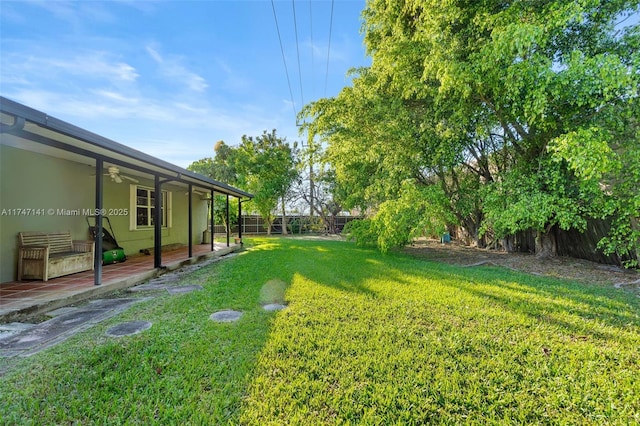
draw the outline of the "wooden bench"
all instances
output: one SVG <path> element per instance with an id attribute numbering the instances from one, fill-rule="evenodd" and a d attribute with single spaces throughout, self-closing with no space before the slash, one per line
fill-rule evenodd
<path id="1" fill-rule="evenodd" d="M 73 241 L 70 232 L 47 233 L 43 232 L 18 232 L 19 240 L 18 267 L 18 280 L 29 279 L 40 279 L 44 281 L 48 279 L 94 269 L 94 241 Z"/>

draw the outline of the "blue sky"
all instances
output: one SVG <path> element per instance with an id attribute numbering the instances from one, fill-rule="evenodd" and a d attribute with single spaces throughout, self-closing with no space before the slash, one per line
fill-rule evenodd
<path id="1" fill-rule="evenodd" d="M 271 0 L 237 1 L 155 1 L 151 0 L 111 1 L 10 1 L 0 0 L 0 94 L 78 126 L 183 167 L 198 159 L 213 156 L 213 146 L 219 139 L 236 146 L 244 133 L 253 137 L 273 128 L 290 142 L 302 140 L 298 133 L 294 111 L 299 111 L 303 104 L 327 96 L 335 96 L 350 81 L 346 74 L 349 68 L 370 64 L 362 42 L 360 13 L 365 6 L 365 0 L 335 0 L 331 19 L 332 1 L 326 0 L 273 1 L 289 76 L 287 81 Z"/>

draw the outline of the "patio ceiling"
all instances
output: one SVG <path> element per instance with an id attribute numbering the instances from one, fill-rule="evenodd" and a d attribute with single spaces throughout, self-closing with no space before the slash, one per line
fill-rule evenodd
<path id="1" fill-rule="evenodd" d="M 242 198 L 253 198 L 251 194 L 226 184 L 192 172 L 180 167 L 98 135 L 0 96 L 0 116 L 2 144 L 80 163 L 91 167 L 87 175 L 95 174 L 95 159 L 103 159 L 106 168 L 112 165 L 118 167 L 123 175 L 143 177 L 158 176 L 170 184 L 186 188 L 190 183 L 195 190 L 208 192 L 212 190 L 216 193 Z"/>

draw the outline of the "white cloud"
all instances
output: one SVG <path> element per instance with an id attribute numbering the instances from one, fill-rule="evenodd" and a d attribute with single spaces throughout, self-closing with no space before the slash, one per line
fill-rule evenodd
<path id="1" fill-rule="evenodd" d="M 120 102 L 124 104 L 134 104 L 139 103 L 137 99 L 127 95 L 104 89 L 97 89 L 92 91 L 94 94 L 107 100 L 111 100 L 115 102 Z"/>
<path id="2" fill-rule="evenodd" d="M 169 79 L 174 83 L 182 83 L 192 91 L 197 92 L 203 92 L 209 87 L 205 79 L 199 75 L 189 70 L 180 63 L 184 60 L 180 57 L 175 55 L 169 56 L 163 56 L 154 46 L 147 46 L 146 49 L 153 60 L 159 65 L 161 74 L 165 77 Z"/>
<path id="3" fill-rule="evenodd" d="M 44 9 L 45 9 L 57 18 L 69 22 L 74 23 L 80 21 L 78 14 L 77 8 L 74 6 L 74 2 L 68 1 L 34 1 L 30 4 L 36 5 Z"/>
<path id="4" fill-rule="evenodd" d="M 119 60 L 113 55 L 107 52 L 99 51 L 68 52 L 60 51 L 54 56 L 49 56 L 38 50 L 27 53 L 17 52 L 3 52 L 3 65 L 0 69 L 2 80 L 6 82 L 5 77 L 15 81 L 11 76 L 20 76 L 23 81 L 51 81 L 57 77 L 64 81 L 69 78 L 104 79 L 112 83 L 127 82 L 134 82 L 139 76 L 137 70 L 129 64 Z"/>
<path id="5" fill-rule="evenodd" d="M 146 50 L 152 58 L 153 60 L 159 64 L 163 64 L 163 59 L 162 57 L 156 49 L 151 46 L 146 46 Z"/>

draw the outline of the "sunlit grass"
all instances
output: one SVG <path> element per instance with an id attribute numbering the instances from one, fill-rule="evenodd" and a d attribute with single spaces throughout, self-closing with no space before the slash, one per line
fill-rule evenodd
<path id="1" fill-rule="evenodd" d="M 261 238 L 247 241 L 249 250 L 230 260 L 204 268 L 183 280 L 203 285 L 205 290 L 180 296 L 163 296 L 136 306 L 125 313 L 29 359 L 5 361 L 17 364 L 0 381 L 0 417 L 9 424 L 311 424 L 542 423 L 565 424 L 630 424 L 640 422 L 640 299 L 624 291 L 526 275 L 498 268 L 457 268 L 393 254 L 384 255 L 343 242 Z M 131 319 L 151 320 L 153 327 L 140 335 L 111 340 L 103 335 L 108 326 Z M 245 313 L 237 324 L 215 324 L 207 316 L 219 309 L 239 309 Z M 287 302 L 288 309 L 275 313 L 264 312 L 260 304 Z"/>

